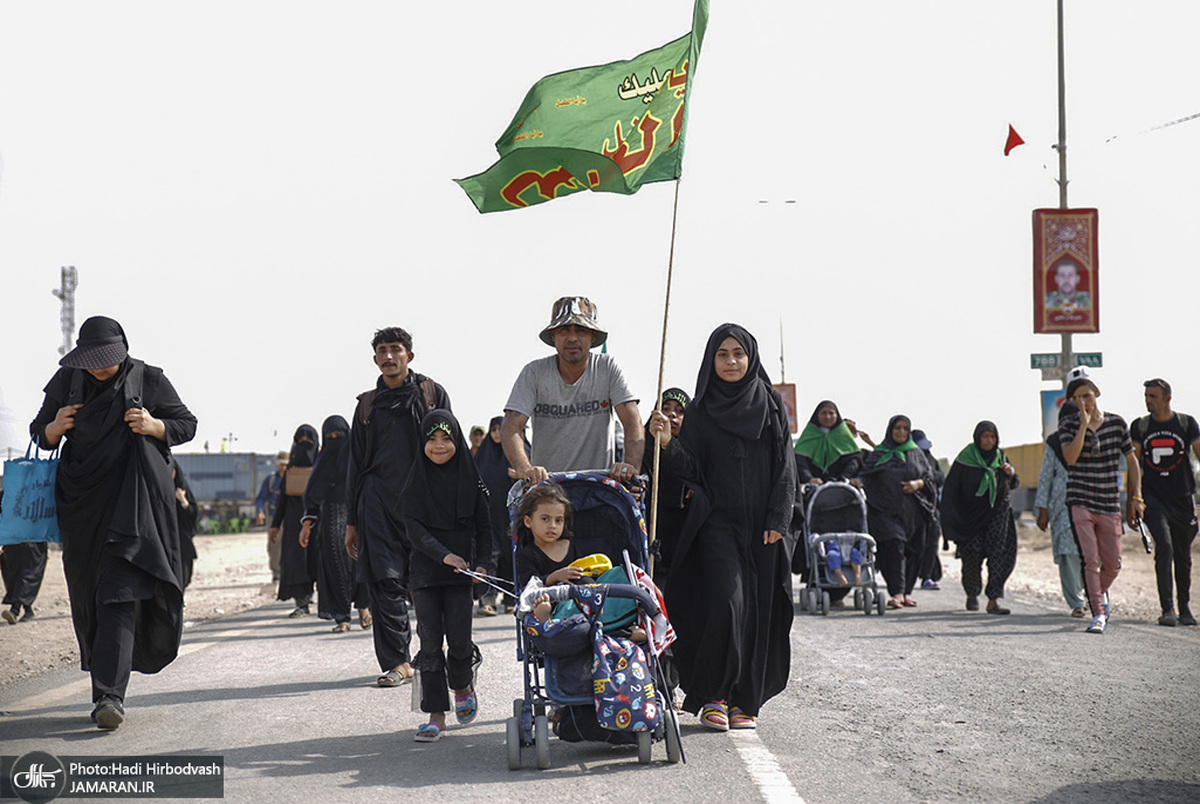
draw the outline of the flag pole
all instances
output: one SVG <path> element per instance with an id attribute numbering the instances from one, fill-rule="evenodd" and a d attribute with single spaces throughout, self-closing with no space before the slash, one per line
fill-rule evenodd
<path id="1" fill-rule="evenodd" d="M 673 270 L 673 262 L 677 224 L 679 191 L 682 176 L 676 178 L 673 207 L 671 235 L 665 295 L 657 390 L 653 408 L 661 413 L 665 366 L 665 358 L 671 293 Z M 649 538 L 651 553 L 649 560 L 649 571 L 653 577 L 654 566 L 653 547 L 656 541 L 659 500 L 658 490 L 659 486 L 661 451 L 658 438 L 654 436 L 654 452 L 651 488 L 652 499 Z"/>

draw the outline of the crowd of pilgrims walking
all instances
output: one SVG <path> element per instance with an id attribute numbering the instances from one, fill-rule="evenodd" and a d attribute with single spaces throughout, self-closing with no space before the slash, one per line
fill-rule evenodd
<path id="1" fill-rule="evenodd" d="M 410 367 L 416 355 L 412 335 L 398 326 L 377 330 L 369 345 L 379 376 L 374 387 L 359 395 L 351 416 L 329 415 L 319 429 L 302 423 L 258 498 L 260 525 L 269 519 L 269 549 L 279 600 L 291 601 L 290 618 L 316 613 L 341 634 L 358 626 L 372 631 L 380 687 L 398 687 L 420 674 L 422 722 L 414 739 L 430 743 L 442 738 L 450 711 L 459 725 L 473 721 L 481 704 L 472 681 L 482 654 L 472 640 L 472 618 L 513 611 L 512 590 L 536 574 L 547 583 L 579 581 L 568 500 L 549 491 L 530 496 L 518 513 L 518 561 L 506 501 L 513 482 L 541 483 L 553 472 L 599 468 L 626 485 L 658 472 L 642 493 L 656 523 L 654 576 L 679 637 L 664 663 L 675 703 L 713 730 L 754 728 L 763 705 L 788 685 L 793 574 L 805 571 L 802 502 L 822 483 L 847 482 L 865 496 L 868 526 L 891 610 L 916 608 L 915 591 L 940 589 L 939 545 L 955 542 L 968 609 L 1005 616 L 1004 587 L 1018 556 L 1015 521 L 1009 500 L 1019 481 L 993 422 L 983 420 L 944 476 L 926 435 L 904 414 L 891 417 L 878 443 L 828 399 L 818 403 L 794 440 L 783 401 L 762 366 L 755 336 L 738 324 L 721 324 L 706 342 L 694 393 L 669 387 L 646 418 L 613 357 L 594 350 L 607 338 L 590 299 L 560 298 L 539 338 L 555 352 L 524 367 L 500 415 L 465 438 L 445 388 Z M 104 730 L 123 723 L 130 671 L 158 672 L 175 658 L 180 641 L 182 596 L 190 575 L 197 503 L 169 451 L 193 438 L 197 423 L 161 370 L 130 357 L 124 330 L 112 318 L 94 317 L 82 324 L 77 345 L 48 384 L 30 433 L 47 449 L 64 441 L 56 488 L 65 567 L 82 668 L 92 674 L 94 721 Z M 1200 435 L 1194 418 L 1170 411 L 1170 386 L 1160 379 L 1145 383 L 1149 415 L 1130 425 L 1098 407 L 1099 388 L 1082 371 L 1070 381 L 1058 431 L 1048 441 L 1037 495 L 1038 526 L 1050 526 L 1065 599 L 1074 617 L 1091 609 L 1090 633 L 1103 633 L 1109 616 L 1108 591 L 1120 568 L 1119 462 L 1126 457 L 1129 524 L 1146 519 L 1154 536 L 1163 625 L 1195 624 L 1188 606 L 1191 542 L 1196 532 L 1188 451 L 1200 456 Z M 46 552 L 34 545 L 4 548 L 5 620 L 29 619 Z M 861 550 L 848 546 L 832 568 L 845 586 L 832 592 L 834 606 L 860 582 Z M 1167 433 L 1175 433 L 1176 461 L 1165 469 Z M 420 649 L 413 653 L 409 606 L 415 607 Z M 1143 496 L 1141 465 L 1149 467 Z"/>

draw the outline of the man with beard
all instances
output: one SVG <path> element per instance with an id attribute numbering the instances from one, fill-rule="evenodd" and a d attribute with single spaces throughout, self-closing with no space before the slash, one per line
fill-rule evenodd
<path id="1" fill-rule="evenodd" d="M 373 359 L 381 374 L 375 388 L 360 395 L 351 428 L 349 465 L 347 476 L 347 506 L 346 549 L 357 562 L 359 582 L 367 583 L 376 655 L 382 672 L 377 681 L 380 687 L 397 687 L 414 676 L 411 664 L 411 634 L 407 606 L 410 545 L 398 503 L 416 455 L 424 448 L 418 425 L 426 412 L 435 408 L 450 409 L 450 399 L 442 387 L 429 378 L 408 370 L 414 356 L 412 336 L 400 327 L 388 327 L 377 331 L 372 339 Z"/>
<path id="2" fill-rule="evenodd" d="M 125 333 L 116 320 L 97 316 L 82 323 L 76 347 L 59 361 L 62 367 L 46 385 L 44 402 L 29 430 L 45 449 L 55 448 L 65 437 L 56 479 L 56 502 L 63 547 L 63 560 L 74 626 L 81 654 L 81 668 L 92 673 L 93 720 L 104 730 L 116 729 L 125 719 L 124 699 L 131 672 L 156 673 L 176 658 L 181 637 L 183 572 L 168 447 L 188 442 L 195 434 L 197 420 L 183 404 L 162 371 L 129 356 Z"/>
<path id="3" fill-rule="evenodd" d="M 629 484 L 641 465 L 644 448 L 644 434 L 636 399 L 629 390 L 618 365 L 608 354 L 594 354 L 590 350 L 604 343 L 608 335 L 596 323 L 596 306 L 586 297 L 563 297 L 554 303 L 551 322 L 540 334 L 541 341 L 555 348 L 557 354 L 528 363 L 519 375 L 506 404 L 501 436 L 506 455 L 513 468 L 513 476 L 536 483 L 545 479 L 549 472 L 607 468 L 614 479 Z M 614 412 L 624 430 L 624 461 L 616 462 L 612 420 Z M 533 418 L 532 457 L 525 455 L 523 436 L 525 424 Z"/>

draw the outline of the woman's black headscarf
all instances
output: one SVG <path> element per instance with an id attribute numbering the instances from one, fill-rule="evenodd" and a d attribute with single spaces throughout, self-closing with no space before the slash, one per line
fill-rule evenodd
<path id="1" fill-rule="evenodd" d="M 314 427 L 308 424 L 302 424 L 295 432 L 289 458 L 288 467 L 312 467 L 317 459 L 319 450 L 319 435 Z M 312 438 L 312 443 L 302 442 L 300 438 L 307 437 Z"/>
<path id="2" fill-rule="evenodd" d="M 833 429 L 843 422 L 843 418 L 837 405 L 831 400 L 822 400 L 814 409 L 812 415 L 810 416 L 809 423 L 820 428 L 819 414 L 822 409 L 827 407 L 833 410 L 837 418 L 835 424 L 829 430 Z"/>
<path id="3" fill-rule="evenodd" d="M 491 419 L 488 432 L 475 456 L 475 462 L 479 474 L 488 488 L 491 495 L 499 495 L 502 504 L 509 488 L 513 482 L 507 474 L 510 464 L 503 450 L 503 444 L 495 441 L 491 437 L 492 430 L 503 424 L 503 416 L 498 416 Z"/>
<path id="4" fill-rule="evenodd" d="M 699 372 L 693 405 L 704 410 L 710 416 L 717 427 L 746 440 L 757 440 L 768 425 L 772 411 L 772 387 L 770 379 L 761 364 L 757 342 L 753 335 L 737 324 L 725 323 L 714 330 L 708 340 Z M 748 370 L 738 382 L 727 382 L 718 377 L 714 369 L 716 353 L 723 341 L 731 336 L 737 340 L 749 358 Z"/>
<path id="5" fill-rule="evenodd" d="M 889 420 L 885 437 L 865 462 L 863 473 L 873 472 L 877 467 L 881 467 L 896 458 L 902 462 L 906 460 L 905 453 L 914 450 L 920 450 L 911 436 L 911 420 L 906 415 L 895 415 Z M 901 420 L 909 426 L 909 437 L 904 441 L 899 443 L 895 441 L 892 434 L 895 427 Z"/>
<path id="6" fill-rule="evenodd" d="M 415 519 L 430 529 L 454 530 L 458 522 L 470 519 L 474 514 L 480 490 L 480 478 L 458 422 L 450 411 L 443 409 L 433 409 L 421 419 L 419 448 L 408 482 L 402 494 L 402 508 L 405 515 Z M 456 448 L 454 455 L 444 465 L 436 465 L 425 456 L 424 445 L 437 430 L 445 431 L 451 438 Z"/>
<path id="7" fill-rule="evenodd" d="M 328 416 L 322 425 L 322 437 L 324 441 L 324 448 L 320 450 L 305 491 L 306 507 L 312 497 L 319 496 L 320 500 L 311 500 L 318 503 L 322 502 L 339 503 L 345 501 L 345 489 L 349 458 L 349 425 L 341 415 Z M 338 432 L 341 437 L 330 437 Z"/>

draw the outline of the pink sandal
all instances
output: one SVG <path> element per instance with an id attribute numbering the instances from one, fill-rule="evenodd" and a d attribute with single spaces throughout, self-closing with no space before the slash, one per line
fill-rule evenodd
<path id="1" fill-rule="evenodd" d="M 729 730 L 730 726 L 728 714 L 724 701 L 715 701 L 705 704 L 701 709 L 700 716 L 701 724 L 710 729 L 718 731 L 725 731 Z"/>

